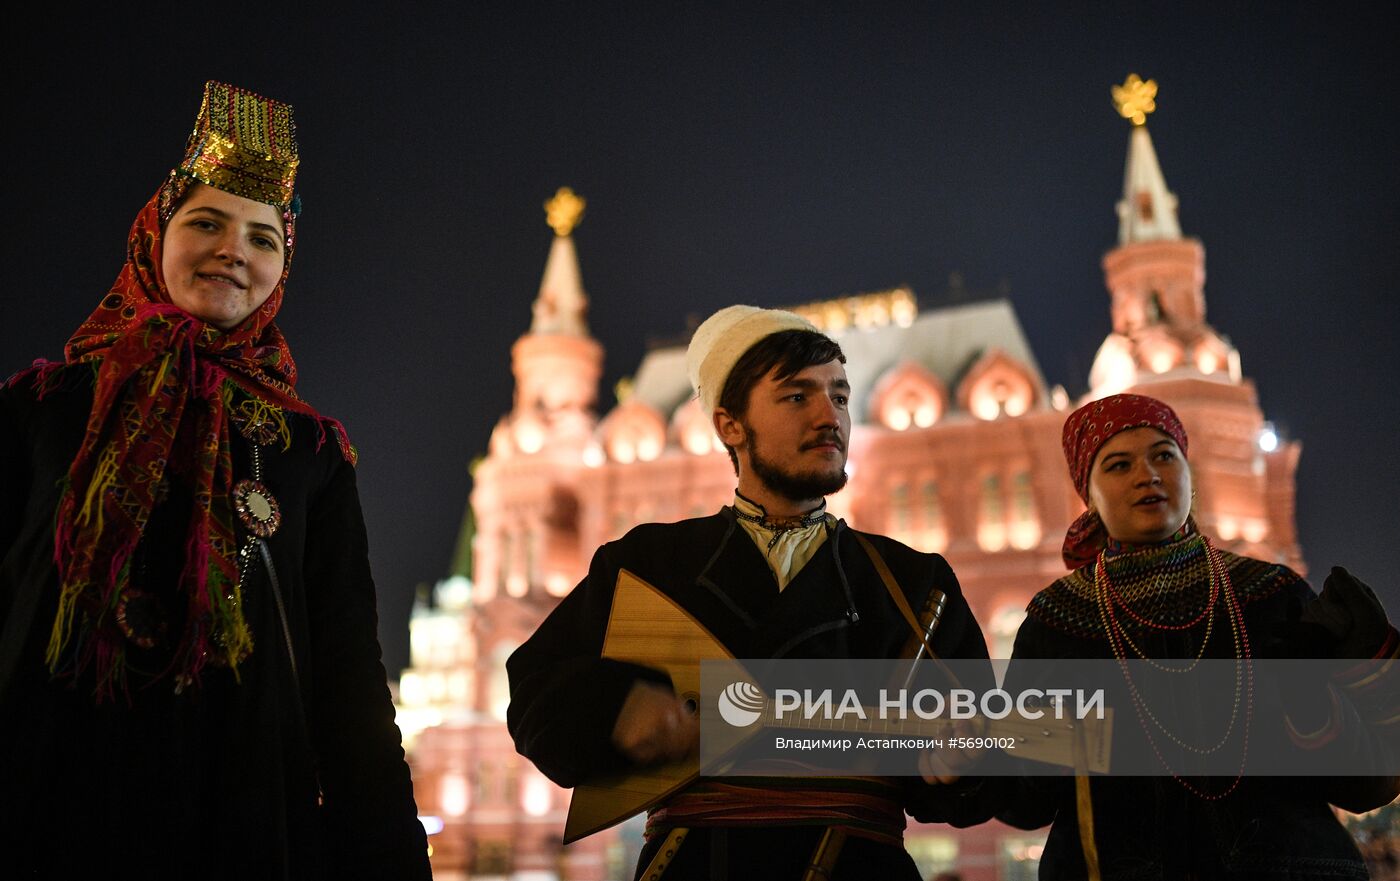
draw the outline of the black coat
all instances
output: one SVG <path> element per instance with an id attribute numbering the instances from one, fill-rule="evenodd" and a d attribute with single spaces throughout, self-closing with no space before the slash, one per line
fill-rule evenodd
<path id="1" fill-rule="evenodd" d="M 290 414 L 292 448 L 263 447 L 263 481 L 280 503 L 283 525 L 268 541 L 280 583 L 297 675 L 293 675 L 287 643 L 264 569 L 254 565 L 244 583 L 245 613 L 254 638 L 254 652 L 240 667 L 240 682 L 226 669 L 206 669 L 201 686 L 176 694 L 169 675 L 142 689 L 136 678 L 129 699 L 96 705 L 90 681 L 56 681 L 50 675 L 43 657 L 58 602 L 52 525 L 63 479 L 80 443 L 92 400 L 92 370 L 85 366 L 65 369 L 58 387 L 39 400 L 24 380 L 0 392 L 0 805 L 0 846 L 6 877 L 95 878 L 98 873 L 151 878 L 429 877 L 424 832 L 418 820 L 377 640 L 375 597 L 354 470 L 310 418 Z M 161 598 L 175 629 L 183 606 L 173 587 L 183 551 L 189 492 L 172 484 L 169 501 L 154 510 L 139 551 L 149 591 Z M 156 670 L 169 660 L 169 645 L 130 652 L 133 664 Z M 235 432 L 232 441 L 235 476 L 250 474 L 248 444 Z"/>
<path id="2" fill-rule="evenodd" d="M 626 760 L 610 743 L 610 733 L 627 692 L 638 678 L 666 681 L 657 670 L 600 658 L 618 572 L 623 567 L 667 594 L 709 630 L 737 658 L 896 659 L 912 632 L 850 529 L 843 522 L 782 592 L 761 553 L 727 508 L 715 515 L 671 524 L 646 524 L 596 551 L 588 575 L 506 662 L 512 690 L 507 722 L 518 750 L 558 784 L 569 787 L 594 775 L 626 766 Z M 918 553 L 891 539 L 868 535 L 915 610 L 935 587 L 949 596 L 933 648 L 944 658 L 987 658 L 985 642 L 950 567 L 940 555 Z M 798 878 L 821 830 L 809 828 L 775 830 L 731 830 L 723 846 L 731 877 Z M 968 794 L 972 786 L 930 787 L 915 779 L 906 784 L 906 809 L 918 819 L 967 825 L 987 819 Z M 854 838 L 838 866 L 837 877 L 918 877 L 907 854 Z M 665 878 L 708 877 L 711 847 L 719 846 L 707 830 L 693 830 Z M 643 865 L 660 840 L 658 836 L 642 854 Z"/>

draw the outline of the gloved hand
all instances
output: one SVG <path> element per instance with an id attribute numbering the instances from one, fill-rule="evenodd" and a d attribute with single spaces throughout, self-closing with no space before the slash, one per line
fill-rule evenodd
<path id="1" fill-rule="evenodd" d="M 1383 606 L 1371 588 L 1340 566 L 1335 566 L 1325 581 L 1322 592 L 1303 609 L 1300 620 L 1302 624 L 1316 625 L 1326 631 L 1332 642 L 1331 651 L 1333 657 L 1343 659 L 1370 659 L 1380 650 L 1390 633 L 1391 625 Z"/>

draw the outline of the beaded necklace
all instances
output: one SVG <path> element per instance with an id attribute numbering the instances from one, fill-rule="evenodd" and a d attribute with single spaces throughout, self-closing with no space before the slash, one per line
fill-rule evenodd
<path id="1" fill-rule="evenodd" d="M 756 525 L 773 534 L 767 545 L 767 549 L 771 551 L 774 546 L 785 533 L 808 528 L 824 523 L 826 519 L 825 501 L 816 508 L 802 515 L 783 517 L 770 516 L 763 506 L 736 492 L 736 497 L 756 509 L 760 514 L 751 513 L 736 504 L 731 508 L 737 518 Z"/>
<path id="2" fill-rule="evenodd" d="M 1134 611 L 1115 588 L 1110 577 L 1104 551 L 1099 553 L 1094 570 L 1094 590 L 1105 635 L 1124 675 L 1141 727 L 1157 759 L 1185 789 L 1200 798 L 1211 801 L 1223 799 L 1238 787 L 1246 765 L 1253 700 L 1252 656 L 1238 596 L 1214 546 L 1202 535 L 1197 538 L 1206 557 L 1210 590 L 1206 606 L 1190 623 L 1183 625 L 1161 624 Z M 1236 661 L 1235 688 L 1230 720 L 1221 739 L 1208 748 L 1187 743 L 1166 727 L 1154 714 L 1132 679 L 1125 645 L 1137 657 L 1163 672 L 1184 673 L 1193 671 L 1203 656 L 1211 635 L 1216 605 L 1222 601 L 1232 634 Z M 1230 740 L 1238 719 L 1242 693 L 1245 706 L 1240 765 L 1232 783 L 1221 792 L 1205 792 L 1173 770 L 1160 749 L 1151 729 L 1157 729 L 1181 749 L 1200 755 L 1216 753 Z M 1119 606 L 1140 625 L 1158 631 L 1183 631 L 1205 620 L 1207 627 L 1197 657 L 1187 667 L 1174 667 L 1157 663 L 1131 641 L 1115 610 Z M 1162 591 L 1183 591 L 1190 585 L 1167 582 Z M 1183 546 L 1183 555 L 1195 549 L 1195 541 Z"/>

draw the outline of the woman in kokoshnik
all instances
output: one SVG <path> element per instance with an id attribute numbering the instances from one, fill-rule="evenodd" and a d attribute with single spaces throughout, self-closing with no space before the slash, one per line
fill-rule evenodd
<path id="1" fill-rule="evenodd" d="M 1063 448 L 1074 485 L 1089 509 L 1069 528 L 1062 553 L 1071 572 L 1035 596 L 1017 636 L 1008 679 L 1045 675 L 1057 659 L 1092 658 L 1150 662 L 1152 658 L 1234 658 L 1246 672 L 1259 656 L 1372 659 L 1308 690 L 1298 683 L 1285 698 L 1286 716 L 1270 723 L 1255 712 L 1252 680 L 1236 690 L 1224 744 L 1237 752 L 1239 774 L 1223 778 L 1173 773 L 1150 777 L 1019 778 L 1010 796 L 1002 790 L 999 819 L 1026 830 L 1053 823 L 1040 863 L 1041 879 L 1367 878 L 1365 863 L 1328 804 L 1361 811 L 1388 803 L 1400 792 L 1400 780 L 1392 777 L 1259 777 L 1246 773 L 1246 757 L 1273 743 L 1287 750 L 1335 749 L 1341 742 L 1382 755 L 1391 735 L 1378 735 L 1374 722 L 1394 715 L 1395 676 L 1381 676 L 1400 651 L 1396 633 L 1372 590 L 1341 568 L 1333 569 L 1319 598 L 1299 575 L 1282 565 L 1218 550 L 1197 527 L 1191 513 L 1194 496 L 1185 428 L 1169 405 L 1149 397 L 1124 393 L 1089 403 L 1071 414 L 1064 425 Z M 1172 771 L 1170 743 L 1190 749 L 1171 729 L 1183 716 L 1134 704 L 1117 710 L 1114 751 L 1130 739 Z M 1147 699 L 1126 684 L 1135 703 Z"/>
<path id="2" fill-rule="evenodd" d="M 379 653 L 373 585 L 354 475 L 355 453 L 339 423 L 319 414 L 295 393 L 296 368 L 276 323 L 295 241 L 297 152 L 291 107 L 226 84 L 210 82 L 183 160 L 138 214 L 129 234 L 126 261 L 109 293 L 66 344 L 64 362 L 37 362 L 0 388 L 0 795 L 10 807 L 0 831 L 4 864 L 22 877 L 69 877 L 122 866 L 152 876 L 307 878 L 352 869 L 385 877 L 428 878 L 426 851 Z"/>

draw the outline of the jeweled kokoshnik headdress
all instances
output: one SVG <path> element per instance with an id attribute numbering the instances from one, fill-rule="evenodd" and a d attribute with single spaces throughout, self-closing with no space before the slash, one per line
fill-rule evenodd
<path id="1" fill-rule="evenodd" d="M 175 172 L 233 194 L 286 209 L 292 205 L 294 183 L 299 161 L 291 106 L 227 84 L 211 81 L 206 86 L 199 115 L 186 147 L 185 156 Z"/>

